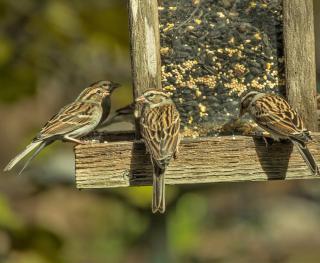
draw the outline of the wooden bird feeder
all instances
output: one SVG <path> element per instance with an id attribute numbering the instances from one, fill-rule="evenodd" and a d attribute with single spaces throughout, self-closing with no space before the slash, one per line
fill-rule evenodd
<path id="1" fill-rule="evenodd" d="M 201 51 L 199 47 L 177 42 L 181 29 L 190 38 L 195 37 L 200 42 L 220 38 L 216 30 L 220 25 L 233 26 L 232 22 L 239 23 L 240 32 L 250 25 L 239 16 L 239 10 L 229 10 L 227 14 L 222 6 L 219 10 L 211 10 L 218 16 L 211 18 L 201 11 L 201 4 L 208 4 L 219 0 L 179 1 L 180 6 L 169 6 L 166 2 L 174 3 L 176 1 L 138 0 L 130 0 L 128 5 L 130 25 L 132 66 L 134 97 L 140 96 L 145 89 L 154 88 L 171 90 L 177 88 L 169 82 L 186 81 L 185 79 L 170 79 L 170 69 L 175 72 L 180 69 L 178 63 L 172 66 L 171 56 L 180 59 L 180 64 L 186 65 L 187 70 L 182 70 L 185 75 L 196 73 L 198 69 L 192 65 L 202 66 L 207 72 L 205 76 L 201 71 L 190 81 L 190 85 L 186 88 L 202 99 L 209 96 L 202 96 L 204 92 L 210 92 L 216 83 L 230 82 L 229 75 L 220 77 L 214 70 L 217 65 L 206 59 L 193 62 L 188 56 Z M 186 184 L 243 181 L 259 181 L 271 179 L 309 179 L 314 178 L 298 152 L 291 143 L 276 143 L 267 149 L 262 140 L 247 136 L 231 135 L 225 136 L 185 137 L 182 141 L 178 158 L 169 165 L 166 176 L 166 184 Z M 320 164 L 320 134 L 318 130 L 316 92 L 315 47 L 313 14 L 313 0 L 282 0 L 281 14 L 283 29 L 280 36 L 283 40 L 284 60 L 279 62 L 284 64 L 284 84 L 286 97 L 290 103 L 301 115 L 307 126 L 313 133 L 314 141 L 308 146 Z M 77 188 L 101 188 L 140 185 L 151 185 L 151 176 L 152 170 L 148 155 L 143 144 L 133 132 L 127 135 L 104 135 L 100 142 L 75 146 L 76 178 Z M 237 75 L 239 80 L 242 76 L 247 81 L 252 67 L 247 69 L 234 60 L 233 69 L 228 73 Z M 179 19 L 177 13 L 183 4 L 188 3 L 190 9 L 194 4 L 194 11 L 188 12 L 184 20 L 176 24 L 169 22 L 173 19 Z M 269 1 L 257 0 L 244 10 L 249 16 L 257 1 L 261 8 L 268 7 Z M 258 41 L 269 41 L 257 32 L 250 35 Z M 205 106 L 199 110 L 199 121 L 206 117 Z M 253 54 L 261 52 L 270 59 L 271 54 L 266 54 L 258 48 L 251 46 Z M 183 116 L 186 128 L 191 122 L 187 113 Z M 232 45 L 238 41 L 231 33 L 228 44 Z M 199 28 L 206 23 L 212 27 L 205 32 Z M 177 54 L 173 48 L 180 46 L 186 50 Z M 199 85 L 205 85 L 200 91 L 189 87 Z M 221 1 L 228 6 L 235 2 L 245 2 L 245 1 Z M 210 50 L 210 42 L 208 46 L 207 54 L 214 54 L 215 51 Z M 216 50 L 218 57 L 225 51 Z M 217 35 L 206 35 L 202 37 L 201 33 Z M 252 40 L 242 40 L 249 44 Z M 229 58 L 233 59 L 232 51 L 228 50 L 232 53 Z M 235 24 L 236 33 L 239 29 Z M 225 29 L 223 34 L 229 34 Z M 209 76 L 209 80 L 203 77 Z"/>

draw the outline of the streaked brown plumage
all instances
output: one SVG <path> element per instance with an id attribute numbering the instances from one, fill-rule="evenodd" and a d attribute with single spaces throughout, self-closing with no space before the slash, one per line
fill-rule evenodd
<path id="1" fill-rule="evenodd" d="M 319 169 L 314 158 L 307 147 L 307 143 L 312 139 L 308 130 L 305 128 L 302 120 L 298 113 L 290 106 L 286 100 L 279 96 L 274 94 L 261 93 L 253 91 L 242 97 L 240 107 L 240 116 L 247 112 L 252 118 L 261 128 L 270 133 L 271 136 L 276 140 L 285 139 L 289 139 L 298 149 L 303 158 L 309 167 L 313 174 L 319 174 Z"/>
<path id="2" fill-rule="evenodd" d="M 140 129 L 141 135 L 151 156 L 151 160 L 154 168 L 153 175 L 153 190 L 152 209 L 153 213 L 159 212 L 164 214 L 165 210 L 165 186 L 164 179 L 165 171 L 170 161 L 177 154 L 180 137 L 179 133 L 180 129 L 180 117 L 175 105 L 168 94 L 165 93 L 158 90 L 149 90 L 136 100 L 138 112 L 135 113 L 136 117 L 140 118 Z"/>
<path id="3" fill-rule="evenodd" d="M 57 140 L 70 141 L 78 143 L 83 143 L 78 138 L 82 137 L 95 129 L 107 116 L 110 110 L 110 93 L 119 85 L 109 81 L 98 81 L 87 88 L 80 94 L 74 102 L 68 105 L 63 108 L 47 122 L 41 130 L 24 151 L 19 154 L 13 159 L 9 163 L 5 168 L 4 171 L 9 171 L 22 159 L 33 150 L 36 149 L 32 156 L 28 160 L 23 167 L 19 174 L 23 171 L 34 157 L 46 146 Z"/>

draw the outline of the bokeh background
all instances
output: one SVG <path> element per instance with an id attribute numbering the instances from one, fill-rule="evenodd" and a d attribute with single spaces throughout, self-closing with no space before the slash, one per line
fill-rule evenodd
<path id="1" fill-rule="evenodd" d="M 151 187 L 117 189 L 89 190 L 77 191 L 74 181 L 74 158 L 71 144 L 56 143 L 44 151 L 32 164 L 22 176 L 15 176 L 15 172 L 5 174 L 0 171 L 0 262 L 11 263 L 52 263 L 153 262 L 273 262 L 312 263 L 320 262 L 320 180 L 295 181 L 281 181 L 246 183 L 231 183 L 168 187 L 168 210 L 165 216 L 153 216 L 150 211 Z M 123 83 L 123 87 L 113 94 L 115 109 L 132 101 L 127 9 L 125 0 L 40 0 L 0 0 L 0 114 L 1 118 L 0 141 L 0 167 L 4 167 L 9 160 L 30 141 L 38 130 L 59 108 L 72 100 L 87 85 L 99 79 L 110 79 Z M 320 2 L 315 0 L 315 19 L 317 35 L 318 76 L 320 81 Z"/>

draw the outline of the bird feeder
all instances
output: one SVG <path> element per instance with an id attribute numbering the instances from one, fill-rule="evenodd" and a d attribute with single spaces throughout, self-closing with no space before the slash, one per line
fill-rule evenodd
<path id="1" fill-rule="evenodd" d="M 239 96 L 248 90 L 258 90 L 282 94 L 301 115 L 308 129 L 312 130 L 315 141 L 308 146 L 320 164 L 320 136 L 317 132 L 316 83 L 314 33 L 313 4 L 312 0 L 172 0 L 129 0 L 128 6 L 130 27 L 132 67 L 134 97 L 140 96 L 145 89 L 158 88 L 171 93 L 181 115 L 183 139 L 178 158 L 169 165 L 166 175 L 166 184 L 174 184 L 289 179 L 314 178 L 297 151 L 289 144 L 276 143 L 267 149 L 262 141 L 249 136 L 237 135 L 220 136 L 222 128 L 238 114 Z M 100 142 L 75 146 L 76 164 L 76 182 L 78 188 L 100 188 L 136 185 L 150 185 L 152 170 L 148 155 L 138 136 L 131 135 L 116 135 L 100 136 Z"/>

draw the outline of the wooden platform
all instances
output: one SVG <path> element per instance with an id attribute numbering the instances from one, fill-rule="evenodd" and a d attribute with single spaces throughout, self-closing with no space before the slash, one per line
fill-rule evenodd
<path id="1" fill-rule="evenodd" d="M 167 171 L 166 178 L 166 184 L 185 184 L 242 181 L 261 181 L 273 179 L 307 179 L 318 178 L 311 175 L 299 152 L 289 142 L 275 143 L 267 148 L 263 140 L 244 136 L 225 136 L 223 137 L 216 137 L 193 139 L 186 139 L 182 141 L 178 158 L 172 161 Z M 76 183 L 78 188 L 97 188 L 120 187 L 143 185 L 151 185 L 151 178 L 152 170 L 148 155 L 142 142 L 125 141 L 105 143 L 94 143 L 86 145 L 79 145 L 75 147 L 76 165 Z M 314 141 L 308 145 L 320 165 L 320 133 L 313 134 Z"/>

